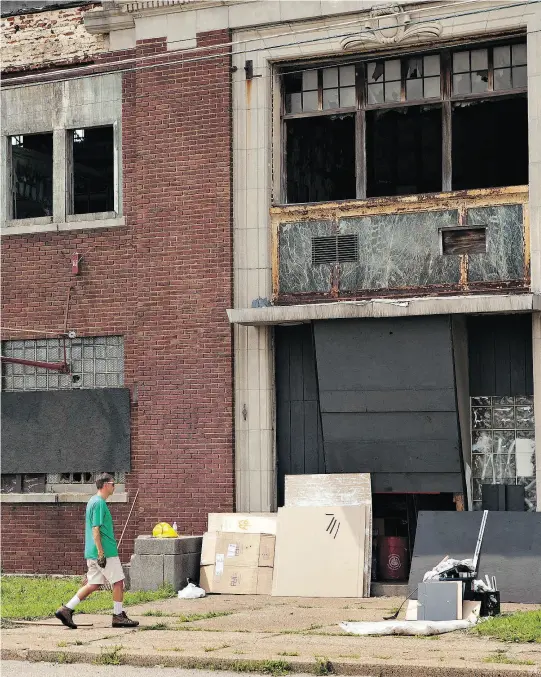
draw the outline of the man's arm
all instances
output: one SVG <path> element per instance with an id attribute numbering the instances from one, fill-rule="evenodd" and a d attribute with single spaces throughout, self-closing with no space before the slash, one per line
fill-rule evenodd
<path id="1" fill-rule="evenodd" d="M 104 554 L 103 547 L 101 541 L 101 535 L 99 526 L 94 526 L 96 527 L 92 527 L 92 532 L 93 538 L 97 548 L 98 554 L 98 558 L 102 558 Z"/>

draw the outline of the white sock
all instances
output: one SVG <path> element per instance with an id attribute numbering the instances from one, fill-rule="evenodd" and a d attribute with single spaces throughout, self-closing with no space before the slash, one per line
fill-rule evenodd
<path id="1" fill-rule="evenodd" d="M 113 611 L 114 615 L 118 615 L 122 613 L 123 609 L 123 603 L 114 601 L 114 609 Z"/>
<path id="2" fill-rule="evenodd" d="M 81 601 L 76 594 L 65 606 L 72 610 L 74 610 L 77 605 L 81 602 Z"/>

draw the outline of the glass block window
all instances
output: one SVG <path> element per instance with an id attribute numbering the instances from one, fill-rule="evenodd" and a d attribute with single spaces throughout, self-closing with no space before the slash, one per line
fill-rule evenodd
<path id="1" fill-rule="evenodd" d="M 473 498 L 474 509 L 481 509 L 481 484 L 522 484 L 525 488 L 525 497 L 526 511 L 536 511 L 535 445 L 533 397 L 488 397 L 475 397 L 471 399 L 472 454 Z"/>
<path id="2" fill-rule="evenodd" d="M 10 391 L 51 390 L 84 388 L 121 387 L 124 382 L 124 348 L 122 336 L 107 336 L 105 337 L 83 337 L 72 339 L 66 339 L 66 358 L 71 368 L 72 374 L 61 374 L 57 371 L 10 363 L 3 363 L 2 390 Z M 62 362 L 64 356 L 62 339 L 39 339 L 35 340 L 3 341 L 2 354 L 6 356 L 38 361 Z"/>

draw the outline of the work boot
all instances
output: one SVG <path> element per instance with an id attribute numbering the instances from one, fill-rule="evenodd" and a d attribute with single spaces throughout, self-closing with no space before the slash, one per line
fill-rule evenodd
<path id="1" fill-rule="evenodd" d="M 64 605 L 55 612 L 55 617 L 61 621 L 64 625 L 72 629 L 76 629 L 77 625 L 73 621 L 73 610 Z"/>
<path id="2" fill-rule="evenodd" d="M 139 621 L 133 620 L 127 617 L 126 613 L 123 611 L 119 614 L 113 614 L 112 619 L 112 627 L 118 627 L 116 628 L 125 627 L 129 628 L 132 627 L 136 627 L 139 625 Z"/>

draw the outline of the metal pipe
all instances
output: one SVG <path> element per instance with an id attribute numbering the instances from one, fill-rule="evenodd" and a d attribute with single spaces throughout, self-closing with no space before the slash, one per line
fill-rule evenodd
<path id="1" fill-rule="evenodd" d="M 70 368 L 66 361 L 60 363 L 54 362 L 49 362 L 37 361 L 5 356 L 0 356 L 2 362 L 18 364 L 57 371 L 61 373 L 68 374 L 70 373 Z"/>

